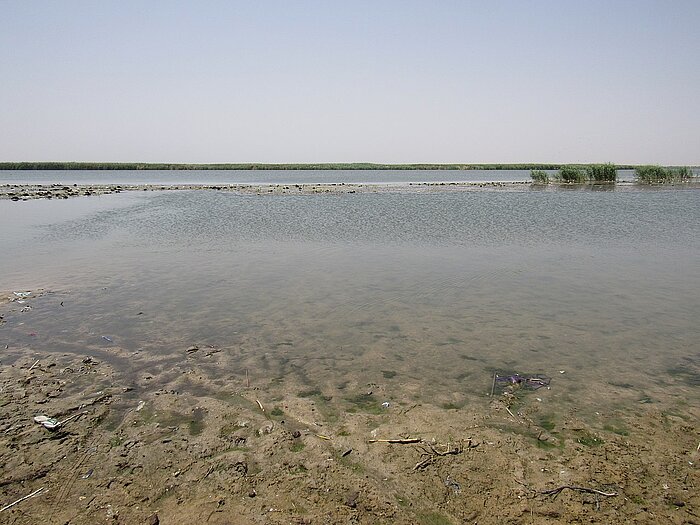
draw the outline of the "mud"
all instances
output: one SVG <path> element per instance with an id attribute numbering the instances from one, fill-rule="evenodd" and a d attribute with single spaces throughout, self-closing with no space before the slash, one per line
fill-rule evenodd
<path id="1" fill-rule="evenodd" d="M 157 184 L 122 185 L 110 184 L 90 184 L 72 185 L 50 184 L 43 185 L 35 184 L 10 184 L 0 185 L 0 199 L 9 199 L 15 201 L 23 201 L 37 199 L 65 199 L 82 196 L 94 196 L 131 191 L 211 190 L 232 192 L 240 194 L 272 195 L 285 194 L 307 195 L 328 193 L 333 194 L 372 193 L 391 191 L 421 191 L 430 190 L 437 191 L 467 189 L 520 189 L 532 186 L 529 182 L 446 182 L 442 183 L 371 184 L 337 183 L 309 184 L 230 184 L 218 185 L 196 184 L 163 185 Z"/>
<path id="2" fill-rule="evenodd" d="M 0 358 L 0 508 L 43 488 L 38 494 L 0 512 L 0 522 L 10 524 L 179 523 L 244 524 L 387 523 L 409 524 L 510 523 L 692 523 L 700 521 L 699 436 L 695 408 L 672 413 L 652 404 L 639 404 L 628 411 L 619 410 L 604 428 L 572 410 L 546 414 L 541 407 L 553 390 L 542 388 L 534 392 L 512 385 L 485 393 L 480 403 L 437 407 L 413 395 L 383 404 L 384 385 L 363 383 L 361 375 L 350 377 L 340 385 L 319 381 L 312 385 L 300 376 L 283 380 L 253 364 L 242 370 L 238 345 L 183 344 L 156 354 L 109 345 L 85 344 L 81 350 L 37 352 L 28 334 L 26 344 L 6 345 Z M 0 315 L 12 319 L 48 291 L 21 298 L 5 293 Z M 52 431 L 33 421 L 38 414 L 62 419 L 81 414 Z M 386 380 L 396 380 L 388 370 Z"/>

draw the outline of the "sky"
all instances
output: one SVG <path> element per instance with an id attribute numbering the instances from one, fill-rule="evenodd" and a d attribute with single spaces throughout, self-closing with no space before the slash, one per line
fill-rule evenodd
<path id="1" fill-rule="evenodd" d="M 700 0 L 413 1 L 353 0 L 149 1 L 0 0 L 0 161 L 184 162 L 189 163 L 236 162 L 302 163 L 311 162 L 444 163 L 587 162 L 700 164 Z"/>

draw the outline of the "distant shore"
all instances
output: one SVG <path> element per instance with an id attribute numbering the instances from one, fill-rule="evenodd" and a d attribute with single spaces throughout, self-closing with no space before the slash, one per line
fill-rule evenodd
<path id="1" fill-rule="evenodd" d="M 446 164 L 437 163 L 397 164 L 357 163 L 222 163 L 197 164 L 177 163 L 135 163 L 131 162 L 123 163 L 97 162 L 0 162 L 0 170 L 241 170 L 245 171 L 256 170 L 372 170 L 532 170 L 559 170 L 563 166 L 575 164 L 547 163 L 503 163 L 481 164 L 460 163 Z M 616 165 L 616 169 L 634 169 L 637 165 L 621 165 Z M 583 163 L 575 166 L 586 166 L 590 164 Z"/>

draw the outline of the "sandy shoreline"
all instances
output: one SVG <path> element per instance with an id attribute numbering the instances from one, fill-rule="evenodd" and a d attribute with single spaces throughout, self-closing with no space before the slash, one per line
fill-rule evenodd
<path id="1" fill-rule="evenodd" d="M 303 195 L 327 193 L 338 194 L 414 191 L 437 189 L 520 188 L 530 186 L 530 182 L 483 182 L 479 183 L 455 182 L 435 183 L 377 184 L 353 183 L 289 184 L 230 184 L 220 185 L 198 184 L 146 184 L 130 185 L 108 184 L 69 185 L 53 184 L 12 184 L 0 185 L 0 199 L 22 200 L 41 199 L 63 199 L 80 196 L 100 195 L 130 191 L 163 191 L 204 190 L 223 191 L 244 194 L 294 194 Z"/>
<path id="2" fill-rule="evenodd" d="M 388 386 L 350 377 L 341 390 L 330 384 L 316 388 L 300 378 L 277 379 L 274 372 L 260 369 L 254 357 L 241 368 L 240 347 L 231 344 L 203 345 L 194 341 L 164 353 L 132 352 L 105 338 L 78 351 L 38 352 L 32 343 L 8 345 L 3 352 L 0 367 L 0 508 L 42 489 L 33 496 L 1 512 L 2 523 L 208 523 L 219 524 L 296 523 L 500 524 L 505 523 L 690 523 L 699 518 L 698 430 L 693 424 L 693 409 L 675 415 L 644 403 L 616 416 L 617 425 L 602 429 L 577 416 L 575 406 L 555 422 L 542 417 L 541 407 L 558 386 L 534 391 L 498 389 L 492 399 L 487 391 L 478 406 L 440 408 L 410 396 L 382 407 Z M 70 295 L 41 292 L 27 296 L 4 294 L 9 302 L 0 305 L 1 323 L 19 329 L 33 306 L 69 300 Z M 32 420 L 38 414 L 69 421 L 53 431 Z M 220 370 L 230 370 L 223 381 Z"/>
<path id="3" fill-rule="evenodd" d="M 509 182 L 438 182 L 378 183 L 254 184 L 139 184 L 135 185 L 117 184 L 76 184 L 72 185 L 54 184 L 8 184 L 0 185 L 0 200 L 23 201 L 37 199 L 65 199 L 81 196 L 94 196 L 125 192 L 146 191 L 198 191 L 203 190 L 228 192 L 245 195 L 297 195 L 379 193 L 404 193 L 493 190 L 510 191 L 526 191 L 530 190 L 549 191 L 591 190 L 596 191 L 645 189 L 700 189 L 700 181 L 672 184 L 642 185 L 629 181 L 621 181 L 614 183 L 588 183 L 584 184 L 552 183 L 545 185 L 535 184 L 530 181 L 511 181 Z"/>

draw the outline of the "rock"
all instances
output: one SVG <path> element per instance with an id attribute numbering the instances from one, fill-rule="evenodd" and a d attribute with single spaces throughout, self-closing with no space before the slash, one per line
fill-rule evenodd
<path id="1" fill-rule="evenodd" d="M 359 497 L 359 493 L 356 491 L 349 491 L 346 495 L 344 499 L 344 504 L 349 507 L 352 508 L 356 508 L 357 506 L 357 501 Z"/>
<path id="2" fill-rule="evenodd" d="M 297 438 L 301 437 L 301 435 L 300 431 L 296 430 L 292 433 L 292 437 L 296 439 Z"/>
<path id="3" fill-rule="evenodd" d="M 159 525 L 160 522 L 157 513 L 155 513 L 148 517 L 146 521 L 146 525 Z"/>
<path id="4" fill-rule="evenodd" d="M 193 345 L 186 349 L 186 352 L 189 354 L 199 351 L 199 347 L 195 345 Z"/>

